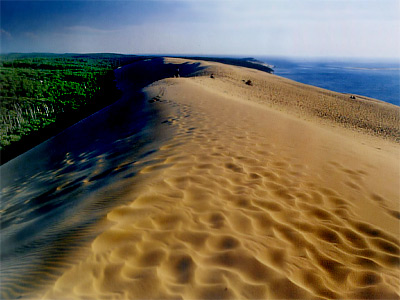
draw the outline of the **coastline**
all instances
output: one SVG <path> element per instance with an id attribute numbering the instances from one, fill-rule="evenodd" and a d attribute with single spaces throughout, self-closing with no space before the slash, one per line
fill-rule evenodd
<path id="1" fill-rule="evenodd" d="M 399 106 L 400 92 L 399 86 L 400 74 L 400 63 L 398 59 L 394 58 L 387 60 L 372 58 L 367 59 L 347 58 L 317 58 L 283 57 L 256 57 L 260 60 L 268 62 L 274 65 L 274 74 L 299 82 L 350 95 L 356 95 L 373 98 Z"/>
<path id="2" fill-rule="evenodd" d="M 105 190 L 95 195 L 101 203 L 118 200 L 122 205 L 108 209 L 106 216 L 93 228 L 93 240 L 83 247 L 75 247 L 79 254 L 60 258 L 63 271 L 44 283 L 42 289 L 33 291 L 29 296 L 52 299 L 96 298 L 185 298 L 189 299 L 266 298 L 276 299 L 321 298 L 398 298 L 399 274 L 398 267 L 400 259 L 398 189 L 398 108 L 378 101 L 349 100 L 347 96 L 294 82 L 260 71 L 215 63 L 166 57 L 131 66 L 132 75 L 126 77 L 127 86 L 138 78 L 151 84 L 142 90 L 143 101 L 160 112 L 160 117 L 152 120 L 159 126 L 155 134 L 167 131 L 171 133 L 148 151 L 133 163 L 135 170 L 133 177 L 124 177 L 122 190 L 115 177 L 115 185 L 104 185 Z M 94 176 L 106 178 L 127 165 L 116 165 L 109 161 L 110 173 L 103 167 Z M 181 71 L 181 78 L 168 78 L 178 66 Z M 79 176 L 77 183 L 90 184 L 89 177 Z M 107 163 L 107 157 L 98 156 L 100 164 Z M 48 264 L 42 271 L 46 272 L 55 266 Z M 76 219 L 85 219 L 84 215 L 78 213 Z M 73 161 L 72 166 L 79 166 L 79 161 Z M 251 79 L 252 85 L 244 84 Z"/>

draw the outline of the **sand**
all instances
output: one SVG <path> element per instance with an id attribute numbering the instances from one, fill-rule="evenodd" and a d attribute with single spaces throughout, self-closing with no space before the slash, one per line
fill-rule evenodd
<path id="1" fill-rule="evenodd" d="M 112 209 L 101 224 L 105 229 L 83 251 L 82 259 L 74 262 L 49 287 L 37 294 L 37 298 L 54 299 L 350 299 L 400 299 L 399 182 L 399 108 L 373 99 L 350 99 L 349 96 L 304 85 L 259 71 L 209 62 L 198 62 L 167 58 L 159 68 L 180 64 L 183 77 L 161 79 L 147 86 L 143 92 L 152 105 L 163 111 L 162 127 L 173 129 L 173 137 L 159 147 L 137 177 L 141 180 L 125 193 L 126 204 Z M 244 84 L 251 79 L 252 85 Z"/>

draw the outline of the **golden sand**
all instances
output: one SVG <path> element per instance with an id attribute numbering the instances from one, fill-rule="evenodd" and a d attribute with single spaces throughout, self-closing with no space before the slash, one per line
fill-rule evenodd
<path id="1" fill-rule="evenodd" d="M 400 297 L 399 246 L 399 146 L 395 141 L 399 132 L 399 108 L 370 99 L 352 100 L 348 96 L 300 84 L 259 71 L 213 63 L 202 63 L 204 69 L 184 78 L 169 78 L 158 81 L 143 89 L 148 99 L 165 112 L 166 118 L 160 122 L 174 130 L 174 137 L 150 157 L 155 162 L 140 170 L 141 181 L 126 196 L 129 202 L 110 211 L 107 216 L 109 227 L 92 242 L 83 259 L 64 272 L 42 296 L 47 299 L 272 299 L 391 299 Z M 195 62 L 167 58 L 165 64 L 190 64 Z M 252 85 L 246 85 L 243 81 L 252 80 Z"/>

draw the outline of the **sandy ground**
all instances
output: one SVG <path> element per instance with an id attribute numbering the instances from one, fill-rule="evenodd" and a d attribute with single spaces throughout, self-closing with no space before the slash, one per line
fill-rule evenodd
<path id="1" fill-rule="evenodd" d="M 153 104 L 165 112 L 165 119 L 159 121 L 174 130 L 173 138 L 152 155 L 152 163 L 140 170 L 140 184 L 133 184 L 131 191 L 126 193 L 127 204 L 108 212 L 106 229 L 85 249 L 83 258 L 69 267 L 48 289 L 38 296 L 48 299 L 283 299 L 396 299 L 400 297 L 399 246 L 399 145 L 395 142 L 399 132 L 399 108 L 370 99 L 352 100 L 348 96 L 300 84 L 259 71 L 213 63 L 204 63 L 191 69 L 195 62 L 167 58 L 166 64 L 186 64 L 181 68 L 185 77 L 162 79 L 145 88 L 144 92 Z M 252 80 L 252 85 L 246 85 L 243 81 Z"/>

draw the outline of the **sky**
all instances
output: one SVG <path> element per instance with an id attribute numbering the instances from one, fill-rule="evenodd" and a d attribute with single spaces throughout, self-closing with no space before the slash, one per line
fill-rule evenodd
<path id="1" fill-rule="evenodd" d="M 2 53 L 17 52 L 86 53 L 105 52 L 132 54 L 238 55 L 312 57 L 399 58 L 400 48 L 400 0 L 219 0 L 166 0 L 96 1 L 8 1 L 0 0 L 1 16 L 1 43 L 0 48 Z"/>

